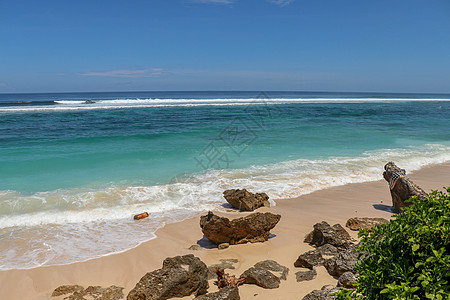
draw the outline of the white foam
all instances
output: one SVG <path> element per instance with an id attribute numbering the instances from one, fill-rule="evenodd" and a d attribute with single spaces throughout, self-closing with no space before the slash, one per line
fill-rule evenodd
<path id="1" fill-rule="evenodd" d="M 86 100 L 60 100 L 54 101 L 58 105 L 46 105 L 26 106 L 0 107 L 0 113 L 29 112 L 56 111 L 79 111 L 109 109 L 142 108 L 175 107 L 219 106 L 263 105 L 261 104 L 272 105 L 277 105 L 299 103 L 352 103 L 375 102 L 381 102 L 442 101 L 450 101 L 450 98 L 422 98 L 418 99 L 402 98 L 238 98 L 230 99 L 226 98 L 208 99 L 137 99 L 122 99 L 96 100 L 92 103 L 86 103 Z"/>
<path id="2" fill-rule="evenodd" d="M 79 261 L 135 247 L 141 242 L 154 237 L 154 231 L 165 223 L 178 221 L 207 210 L 222 209 L 223 200 L 222 191 L 232 188 L 246 188 L 254 192 L 265 192 L 273 199 L 296 197 L 318 190 L 350 183 L 366 182 L 382 179 L 383 166 L 388 161 L 394 161 L 400 166 L 410 172 L 431 164 L 450 162 L 450 147 L 446 145 L 429 144 L 422 146 L 400 149 L 387 149 L 367 152 L 357 157 L 337 157 L 320 160 L 301 159 L 243 169 L 225 170 L 211 170 L 190 176 L 177 177 L 169 184 L 154 186 L 111 187 L 97 190 L 87 189 L 60 190 L 26 196 L 10 191 L 0 192 L 0 213 L 0 233 L 5 239 L 0 242 L 0 269 L 17 268 L 27 268 L 40 265 L 58 264 Z M 150 217 L 141 222 L 133 222 L 132 215 L 148 210 Z M 17 245 L 19 251 L 11 251 L 11 245 Z"/>

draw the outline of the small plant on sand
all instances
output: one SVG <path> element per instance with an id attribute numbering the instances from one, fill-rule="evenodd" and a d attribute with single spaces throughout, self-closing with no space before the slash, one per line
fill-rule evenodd
<path id="1" fill-rule="evenodd" d="M 360 275 L 356 289 L 337 292 L 338 299 L 450 299 L 450 188 L 445 192 L 432 191 L 428 199 L 421 201 L 414 197 L 409 200 L 414 203 L 410 207 L 404 208 L 404 212 L 398 215 L 389 223 L 375 227 L 372 232 L 360 231 L 361 243 L 358 251 L 361 251 L 360 260 L 356 268 Z"/>

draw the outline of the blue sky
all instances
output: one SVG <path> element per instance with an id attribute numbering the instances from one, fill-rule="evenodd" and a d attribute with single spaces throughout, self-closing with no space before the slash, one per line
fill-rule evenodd
<path id="1" fill-rule="evenodd" d="M 125 1 L 108 0 L 46 1 L 0 0 L 0 92 L 123 91 L 178 90 L 269 90 L 419 92 L 450 93 L 450 0 L 290 0 L 159 0 Z"/>

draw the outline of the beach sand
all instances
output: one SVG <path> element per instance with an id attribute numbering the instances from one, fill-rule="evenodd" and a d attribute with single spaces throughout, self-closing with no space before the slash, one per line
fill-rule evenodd
<path id="1" fill-rule="evenodd" d="M 389 218 L 393 215 L 388 211 L 392 203 L 387 183 L 383 179 L 375 182 L 352 184 L 321 190 L 298 198 L 277 200 L 277 206 L 259 209 L 260 212 L 270 211 L 282 216 L 278 225 L 271 231 L 275 236 L 263 243 L 236 245 L 224 250 L 208 247 L 199 226 L 199 217 L 168 225 L 157 231 L 157 238 L 125 252 L 83 262 L 58 266 L 41 267 L 25 270 L 0 271 L 0 299 L 49 299 L 53 290 L 60 285 L 77 284 L 86 287 L 90 285 L 99 285 L 105 287 L 112 285 L 124 287 L 125 297 L 145 273 L 160 268 L 165 258 L 192 253 L 208 265 L 220 263 L 220 259 L 237 259 L 236 269 L 225 271 L 238 276 L 257 262 L 268 259 L 274 260 L 290 269 L 287 280 L 281 282 L 280 289 L 266 290 L 255 285 L 244 285 L 239 288 L 241 299 L 300 299 L 314 289 L 319 289 L 326 284 L 336 285 L 337 280 L 328 275 L 324 267 L 319 267 L 317 279 L 296 283 L 295 274 L 301 268 L 295 268 L 293 264 L 299 255 L 313 248 L 303 242 L 304 236 L 311 231 L 314 224 L 323 220 L 331 224 L 339 223 L 344 226 L 347 219 L 351 217 L 378 217 Z M 428 192 L 432 189 L 441 189 L 445 186 L 450 186 L 450 163 L 430 166 L 409 174 L 411 179 Z M 232 218 L 249 214 L 245 213 L 230 212 L 218 214 Z M 201 250 L 188 250 L 189 246 L 198 243 L 204 246 Z M 214 291 L 218 288 L 210 281 L 210 291 Z M 350 232 L 353 237 L 357 237 L 357 232 Z M 380 165 L 380 178 L 383 169 Z"/>

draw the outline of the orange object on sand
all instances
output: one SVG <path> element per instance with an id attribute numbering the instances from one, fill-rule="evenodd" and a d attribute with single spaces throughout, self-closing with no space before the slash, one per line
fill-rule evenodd
<path id="1" fill-rule="evenodd" d="M 137 220 L 143 219 L 149 216 L 148 212 L 143 212 L 145 213 L 138 214 L 134 216 L 134 219 Z"/>

